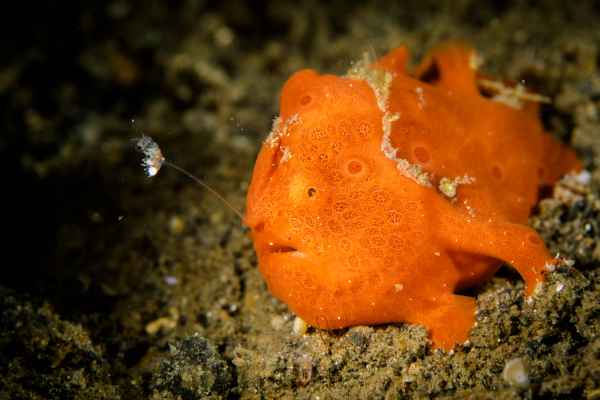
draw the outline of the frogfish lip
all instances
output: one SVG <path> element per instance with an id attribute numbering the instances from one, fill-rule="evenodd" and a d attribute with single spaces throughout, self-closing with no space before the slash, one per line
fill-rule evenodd
<path id="1" fill-rule="evenodd" d="M 272 238 L 258 238 L 254 237 L 255 244 L 257 252 L 270 255 L 276 254 L 287 255 L 298 255 L 294 253 L 302 253 L 297 247 L 292 244 L 285 241 L 280 241 L 276 239 Z"/>
<path id="2" fill-rule="evenodd" d="M 270 242 L 262 246 L 262 250 L 257 250 L 259 260 L 262 259 L 267 262 L 267 265 L 272 266 L 289 265 L 288 261 L 297 260 L 293 262 L 299 262 L 302 260 L 303 263 L 309 262 L 310 258 L 308 254 L 292 246 L 285 244 L 279 244 L 275 242 Z"/>
<path id="3" fill-rule="evenodd" d="M 268 252 L 273 253 L 287 253 L 296 252 L 299 250 L 294 247 L 286 245 L 280 245 L 270 242 L 268 248 Z"/>
<path id="4" fill-rule="evenodd" d="M 257 253 L 261 254 L 272 255 L 276 254 L 281 255 L 291 255 L 300 256 L 304 254 L 292 241 L 283 239 L 281 236 L 265 229 L 263 224 L 260 224 L 252 229 L 251 234 Z"/>

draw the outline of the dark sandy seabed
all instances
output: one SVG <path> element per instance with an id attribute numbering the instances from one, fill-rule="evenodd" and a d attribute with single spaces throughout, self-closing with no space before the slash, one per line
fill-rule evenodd
<path id="1" fill-rule="evenodd" d="M 82 2 L 19 2 L 19 10 L 4 9 L 0 17 L 0 146 L 3 183 L 5 250 L 0 287 L 0 399 L 133 399 L 268 398 L 332 399 L 349 398 L 600 398 L 600 48 L 600 4 L 591 2 L 545 2 L 411 1 L 396 5 L 372 3 L 273 2 L 254 7 L 240 2 L 114 0 Z M 483 54 L 485 72 L 525 83 L 554 101 L 541 110 L 545 126 L 577 150 L 592 178 L 587 186 L 569 178 L 546 191 L 531 220 L 552 251 L 570 260 L 549 274 L 545 290 L 530 302 L 524 300 L 521 279 L 508 266 L 486 285 L 472 292 L 478 303 L 477 323 L 468 342 L 449 354 L 430 349 L 424 328 L 399 324 L 328 332 L 311 329 L 303 337 L 292 334 L 293 316 L 285 306 L 270 296 L 257 269 L 251 242 L 236 216 L 206 192 L 168 167 L 152 180 L 145 177 L 129 139 L 143 131 L 156 139 L 169 159 L 203 177 L 241 210 L 256 153 L 276 114 L 279 88 L 291 73 L 305 66 L 340 74 L 365 51 L 377 55 L 404 42 L 417 59 L 433 45 L 446 38 L 464 38 Z M 521 358 L 530 383 L 517 386 L 501 376 L 507 360 Z"/>

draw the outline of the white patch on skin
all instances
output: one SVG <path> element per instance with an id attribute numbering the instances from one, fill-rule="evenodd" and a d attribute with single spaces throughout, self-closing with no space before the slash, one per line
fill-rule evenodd
<path id="1" fill-rule="evenodd" d="M 269 134 L 265 140 L 265 144 L 269 145 L 272 148 L 277 147 L 280 143 L 280 138 L 290 136 L 289 127 L 299 122 L 300 122 L 300 116 L 296 113 L 291 116 L 283 123 L 280 117 L 276 117 L 273 122 L 272 128 Z"/>
<path id="2" fill-rule="evenodd" d="M 472 51 L 469 58 L 469 67 L 474 70 L 477 70 L 483 65 L 484 61 L 483 57 L 476 51 Z"/>
<path id="3" fill-rule="evenodd" d="M 382 113 L 382 134 L 381 150 L 386 157 L 395 162 L 398 170 L 402 175 L 425 187 L 432 187 L 429 175 L 419 164 L 411 164 L 408 160 L 397 157 L 397 148 L 394 148 L 391 143 L 392 123 L 400 119 L 400 114 L 388 112 L 388 101 L 391 85 L 394 75 L 386 70 L 371 67 L 371 61 L 365 52 L 362 60 L 358 62 L 347 72 L 346 77 L 354 79 L 364 80 L 373 91 L 378 107 Z"/>
<path id="4" fill-rule="evenodd" d="M 470 216 L 473 217 L 475 216 L 475 210 L 474 208 L 470 206 L 466 206 L 467 211 Z"/>
<path id="5" fill-rule="evenodd" d="M 277 146 L 279 141 L 279 135 L 281 122 L 281 118 L 278 116 L 274 118 L 271 130 L 269 134 L 265 140 L 265 144 L 271 145 L 269 146 L 273 148 Z"/>
<path id="6" fill-rule="evenodd" d="M 383 134 L 381 146 L 381 150 L 386 157 L 395 161 L 397 149 L 392 146 L 391 139 L 391 124 L 400 118 L 400 114 L 395 114 L 391 115 L 388 113 L 384 114 L 382 123 L 383 129 Z"/>
<path id="7" fill-rule="evenodd" d="M 514 93 L 502 92 L 492 97 L 492 101 L 495 101 L 501 103 L 518 110 L 522 109 L 523 105 L 522 101 L 518 96 L 521 86 L 519 85 Z"/>
<path id="8" fill-rule="evenodd" d="M 379 110 L 380 109 L 385 115 L 387 108 L 387 103 L 389 96 L 389 92 L 393 76 L 390 72 L 384 70 L 371 67 L 372 62 L 367 52 L 363 53 L 363 59 L 358 62 L 347 72 L 346 77 L 356 79 L 364 80 L 371 88 L 374 92 Z"/>
<path id="9" fill-rule="evenodd" d="M 420 165 L 416 164 L 411 164 L 408 160 L 395 157 L 396 158 L 391 159 L 397 162 L 397 168 L 402 175 L 406 177 L 411 179 L 417 183 L 425 187 L 432 187 L 432 185 L 429 177 L 429 173 L 424 170 Z"/>
<path id="10" fill-rule="evenodd" d="M 415 90 L 415 92 L 417 96 L 417 104 L 420 110 L 423 110 L 426 105 L 426 101 L 424 95 L 424 91 L 422 87 L 416 87 Z"/>
<path id="11" fill-rule="evenodd" d="M 293 156 L 292 152 L 291 151 L 288 147 L 283 146 L 281 147 L 282 153 L 283 153 L 279 162 L 281 164 L 282 164 L 290 160 Z"/>
<path id="12" fill-rule="evenodd" d="M 518 83 L 516 86 L 512 87 L 505 86 L 502 82 L 494 81 L 486 79 L 479 79 L 478 83 L 481 87 L 497 92 L 491 99 L 493 101 L 499 102 L 516 109 L 522 109 L 523 105 L 523 101 L 527 101 L 543 103 L 550 103 L 550 99 L 545 96 L 533 93 L 527 91 L 524 85 Z"/>
<path id="13" fill-rule="evenodd" d="M 446 177 L 442 177 L 439 182 L 438 189 L 440 192 L 450 199 L 454 199 L 457 193 L 457 189 L 459 185 L 471 184 L 475 182 L 475 178 L 467 175 L 456 177 L 452 179 Z"/>

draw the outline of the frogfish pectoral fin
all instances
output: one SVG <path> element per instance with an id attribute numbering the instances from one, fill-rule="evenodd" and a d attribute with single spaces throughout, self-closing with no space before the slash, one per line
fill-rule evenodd
<path id="1" fill-rule="evenodd" d="M 531 295 L 538 284 L 544 280 L 543 276 L 549 265 L 554 264 L 556 260 L 549 253 L 543 241 L 535 230 L 525 225 L 507 222 L 494 222 L 482 221 L 465 215 L 456 209 L 454 213 L 440 221 L 440 226 L 436 228 L 442 242 L 451 250 L 466 253 L 470 253 L 488 256 L 506 262 L 516 269 L 526 283 L 526 295 Z"/>
<path id="2" fill-rule="evenodd" d="M 438 299 L 437 306 L 432 308 L 422 315 L 413 318 L 410 322 L 424 325 L 428 328 L 431 340 L 435 348 L 441 348 L 445 350 L 451 350 L 456 344 L 463 343 L 469 338 L 469 334 L 474 325 L 476 306 L 475 299 L 471 297 L 452 294 L 449 294 Z"/>

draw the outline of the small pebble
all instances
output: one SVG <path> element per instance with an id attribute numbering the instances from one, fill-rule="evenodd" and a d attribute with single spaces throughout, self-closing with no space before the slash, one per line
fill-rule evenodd
<path id="1" fill-rule="evenodd" d="M 285 324 L 285 318 L 284 318 L 281 316 L 273 316 L 271 320 L 271 325 L 273 329 L 277 330 L 281 330 Z"/>
<path id="2" fill-rule="evenodd" d="M 178 282 L 178 280 L 176 276 L 175 276 L 168 275 L 164 277 L 164 280 L 167 285 L 172 286 L 176 285 Z"/>
<path id="3" fill-rule="evenodd" d="M 169 310 L 169 316 L 159 318 L 148 323 L 145 328 L 147 334 L 151 335 L 155 335 L 161 330 L 165 331 L 169 331 L 174 329 L 177 325 L 179 318 L 179 312 L 176 308 L 172 307 Z"/>
<path id="4" fill-rule="evenodd" d="M 529 378 L 525 362 L 521 357 L 517 357 L 506 362 L 502 374 L 503 378 L 509 385 L 523 388 L 529 386 Z"/>
<path id="5" fill-rule="evenodd" d="M 171 233 L 176 235 L 180 234 L 184 231 L 185 225 L 184 221 L 178 216 L 174 216 L 170 218 L 169 223 L 169 228 L 171 232 Z"/>
<path id="6" fill-rule="evenodd" d="M 302 319 L 300 317 L 296 317 L 293 322 L 293 333 L 297 336 L 301 336 L 305 334 L 306 334 L 308 327 L 307 323 Z"/>
<path id="7" fill-rule="evenodd" d="M 575 180 L 579 183 L 583 185 L 587 185 L 591 182 L 591 178 L 592 176 L 590 172 L 584 169 L 578 174 L 574 176 Z"/>

